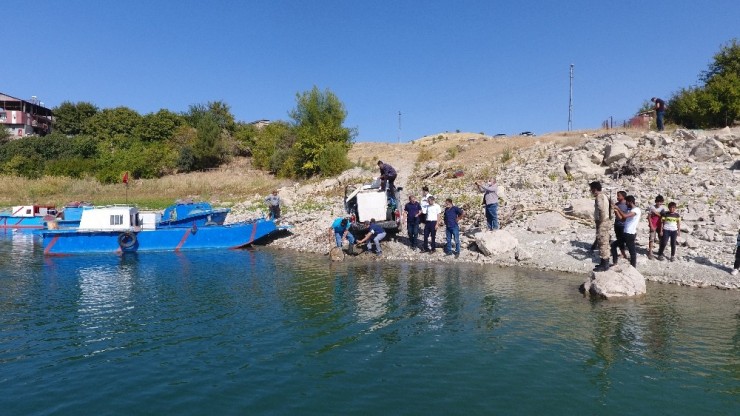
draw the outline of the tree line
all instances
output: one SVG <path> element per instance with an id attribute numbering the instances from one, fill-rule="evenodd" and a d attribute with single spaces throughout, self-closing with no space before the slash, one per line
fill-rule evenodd
<path id="1" fill-rule="evenodd" d="M 734 39 L 721 46 L 720 50 L 713 58 L 707 69 L 699 77 L 699 85 L 681 89 L 673 94 L 668 101 L 665 116 L 668 122 L 691 129 L 725 127 L 740 121 L 740 43 Z"/>
<path id="2" fill-rule="evenodd" d="M 347 155 L 357 131 L 344 125 L 347 113 L 343 104 L 332 91 L 314 88 L 296 95 L 296 107 L 288 113 L 291 120 L 274 122 L 262 128 L 235 119 L 228 104 L 218 101 L 191 105 L 186 112 L 177 113 L 164 109 L 144 115 L 126 107 L 100 109 L 92 103 L 65 101 L 53 110 L 54 120 L 52 133 L 42 137 L 35 136 L 12 140 L 6 132 L 0 130 L 0 173 L 35 178 L 44 176 L 95 177 L 102 183 L 114 183 L 120 180 L 122 173 L 128 171 L 133 178 L 155 178 L 170 174 L 215 168 L 237 156 L 251 156 L 256 167 L 270 171 L 282 177 L 307 177 L 315 175 L 333 175 L 349 167 Z"/>

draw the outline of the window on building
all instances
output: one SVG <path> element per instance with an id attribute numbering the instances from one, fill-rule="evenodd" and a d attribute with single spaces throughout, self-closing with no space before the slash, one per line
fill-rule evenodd
<path id="1" fill-rule="evenodd" d="M 122 225 L 123 223 L 123 215 L 111 215 L 110 218 L 110 225 Z"/>

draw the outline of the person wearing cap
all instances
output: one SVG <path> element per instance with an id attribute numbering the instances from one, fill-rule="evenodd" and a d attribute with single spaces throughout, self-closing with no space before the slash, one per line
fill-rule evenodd
<path id="1" fill-rule="evenodd" d="M 423 251 L 432 253 L 436 251 L 436 229 L 440 220 L 440 215 L 442 211 L 441 207 L 435 203 L 435 197 L 430 195 L 428 198 L 428 203 L 425 222 L 424 231 Z M 429 238 L 431 235 L 431 251 L 429 248 Z"/>
<path id="2" fill-rule="evenodd" d="M 406 217 L 407 229 L 410 245 L 412 250 L 415 251 L 417 247 L 421 210 L 421 205 L 416 199 L 414 195 L 409 195 L 409 202 L 404 207 L 404 216 Z"/>
<path id="3" fill-rule="evenodd" d="M 375 218 L 371 218 L 369 226 L 369 231 L 366 235 L 362 240 L 358 241 L 358 244 L 362 244 L 368 241 L 367 248 L 368 250 L 372 250 L 373 242 L 375 245 L 376 249 L 375 253 L 379 256 L 383 255 L 381 247 L 380 242 L 386 236 L 386 232 L 381 226 L 377 224 Z"/>
<path id="4" fill-rule="evenodd" d="M 654 103 L 654 108 L 656 115 L 656 122 L 658 131 L 664 131 L 664 115 L 666 106 L 664 100 L 660 99 L 661 98 L 652 97 L 650 101 Z"/>
<path id="5" fill-rule="evenodd" d="M 341 248 L 343 240 L 346 238 L 349 244 L 349 251 L 352 255 L 354 251 L 355 238 L 349 231 L 351 226 L 351 222 L 348 218 L 339 217 L 335 219 L 330 228 L 330 235 L 334 237 L 335 241 L 336 247 Z"/>
<path id="6" fill-rule="evenodd" d="M 498 204 L 499 200 L 498 193 L 498 186 L 495 178 L 491 178 L 487 184 L 481 184 L 478 180 L 474 183 L 484 195 L 483 200 L 483 204 L 485 207 L 485 212 L 487 224 L 489 230 L 495 230 L 499 229 L 498 212 Z"/>
<path id="7" fill-rule="evenodd" d="M 271 195 L 269 195 L 264 199 L 267 205 L 269 210 L 269 214 L 268 219 L 276 220 L 280 218 L 281 214 L 281 200 L 278 194 L 278 189 L 273 190 Z"/>
<path id="8" fill-rule="evenodd" d="M 394 182 L 397 176 L 396 170 L 390 165 L 379 160 L 377 163 L 379 167 L 380 171 L 381 187 L 381 191 L 389 190 L 394 193 L 395 187 Z"/>

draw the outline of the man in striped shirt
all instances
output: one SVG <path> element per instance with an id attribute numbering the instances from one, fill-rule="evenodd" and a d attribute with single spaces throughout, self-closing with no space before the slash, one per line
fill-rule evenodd
<path id="1" fill-rule="evenodd" d="M 671 246 L 671 254 L 670 261 L 675 261 L 676 245 L 676 241 L 677 237 L 680 237 L 680 216 L 677 212 L 677 206 L 675 202 L 670 202 L 668 205 L 668 211 L 663 211 L 661 214 L 661 221 L 662 225 L 659 230 L 660 238 L 661 236 L 658 254 L 658 260 L 665 260 L 664 251 L 670 238 Z"/>

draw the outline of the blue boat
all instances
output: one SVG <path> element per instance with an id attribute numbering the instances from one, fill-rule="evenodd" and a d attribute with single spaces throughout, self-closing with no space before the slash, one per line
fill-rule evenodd
<path id="1" fill-rule="evenodd" d="M 57 211 L 55 206 L 31 205 L 15 206 L 8 210 L 0 212 L 0 229 L 8 229 L 27 230 L 40 229 L 44 228 L 44 223 L 52 219 L 56 218 Z"/>
<path id="2" fill-rule="evenodd" d="M 173 226 L 194 225 L 198 226 L 211 225 L 222 225 L 225 221 L 227 215 L 231 210 L 227 208 L 214 209 L 208 202 L 194 202 L 191 200 L 177 200 L 175 204 L 168 207 L 164 211 L 159 226 Z"/>
<path id="3" fill-rule="evenodd" d="M 161 251 L 178 251 L 202 249 L 228 249 L 241 248 L 276 231 L 277 227 L 273 221 L 261 218 L 249 221 L 224 225 L 212 224 L 181 226 L 161 226 L 161 214 L 153 212 L 139 212 L 136 207 L 124 206 L 115 206 L 83 210 L 79 227 L 75 229 L 39 230 L 45 255 L 58 255 L 92 253 L 115 253 Z"/>

